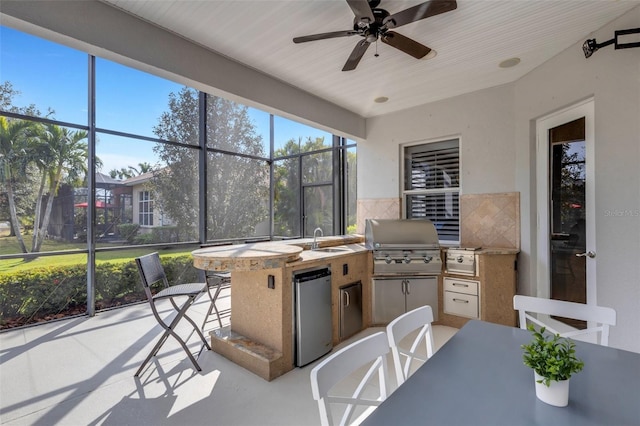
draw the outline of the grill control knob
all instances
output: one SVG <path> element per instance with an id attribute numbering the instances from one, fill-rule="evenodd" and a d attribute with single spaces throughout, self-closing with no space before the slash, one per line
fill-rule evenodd
<path id="1" fill-rule="evenodd" d="M 403 261 L 405 264 L 409 264 L 411 261 L 411 260 L 408 255 L 406 255 L 403 257 Z"/>
<path id="2" fill-rule="evenodd" d="M 463 256 L 458 256 L 456 260 L 457 260 L 458 263 L 462 263 L 464 259 Z"/>
<path id="3" fill-rule="evenodd" d="M 424 263 L 430 263 L 430 261 L 434 258 L 431 256 L 425 256 L 423 260 L 424 260 Z"/>
<path id="4" fill-rule="evenodd" d="M 390 264 L 392 261 L 391 257 L 388 254 L 385 258 L 385 262 L 388 264 Z"/>

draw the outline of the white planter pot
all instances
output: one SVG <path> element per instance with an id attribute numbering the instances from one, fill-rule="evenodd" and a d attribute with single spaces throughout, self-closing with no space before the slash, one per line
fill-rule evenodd
<path id="1" fill-rule="evenodd" d="M 569 380 L 557 381 L 551 381 L 548 387 L 543 383 L 539 383 L 537 382 L 543 378 L 534 372 L 536 394 L 537 398 L 546 403 L 554 406 L 563 407 L 568 405 L 569 389 Z"/>

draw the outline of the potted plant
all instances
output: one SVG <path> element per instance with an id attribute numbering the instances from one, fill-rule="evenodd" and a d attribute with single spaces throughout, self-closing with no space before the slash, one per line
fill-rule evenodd
<path id="1" fill-rule="evenodd" d="M 582 370 L 584 363 L 575 356 L 575 343 L 569 339 L 563 338 L 558 334 L 551 336 L 544 336 L 545 328 L 543 327 L 538 331 L 530 324 L 527 329 L 533 334 L 532 342 L 520 346 L 524 351 L 523 358 L 524 364 L 533 369 L 535 378 L 536 396 L 542 401 L 551 405 L 562 407 L 568 405 L 569 380 L 572 375 Z"/>

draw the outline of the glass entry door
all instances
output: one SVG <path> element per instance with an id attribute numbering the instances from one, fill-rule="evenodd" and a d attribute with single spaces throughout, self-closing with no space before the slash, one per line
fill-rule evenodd
<path id="1" fill-rule="evenodd" d="M 594 139 L 594 102 L 590 99 L 572 107 L 539 120 L 537 124 L 537 197 L 538 213 L 537 296 L 581 303 L 596 304 L 595 206 Z M 562 321 L 573 327 L 583 328 L 584 324 Z"/>
<path id="2" fill-rule="evenodd" d="M 551 259 L 551 298 L 582 303 L 586 303 L 586 256 L 580 255 L 586 252 L 586 229 L 585 188 L 586 177 L 585 162 L 585 118 L 582 118 L 549 129 L 550 153 L 550 208 L 551 230 L 550 237 Z"/>

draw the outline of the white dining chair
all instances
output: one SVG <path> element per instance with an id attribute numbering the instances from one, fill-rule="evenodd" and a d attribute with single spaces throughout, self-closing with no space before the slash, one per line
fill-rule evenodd
<path id="1" fill-rule="evenodd" d="M 343 425 L 353 425 L 361 423 L 388 395 L 388 391 L 386 378 L 387 372 L 387 363 L 386 356 L 389 350 L 386 334 L 382 332 L 378 332 L 354 342 L 329 356 L 313 368 L 310 375 L 313 398 L 318 402 L 321 424 L 325 426 L 336 424 Z M 378 388 L 372 380 L 377 376 L 378 380 Z M 358 416 L 352 421 L 354 415 Z M 339 418 L 339 423 L 334 421 Z"/>
<path id="2" fill-rule="evenodd" d="M 563 337 L 588 336 L 595 336 L 595 342 L 603 346 L 608 346 L 609 326 L 616 326 L 616 311 L 612 308 L 565 301 L 535 297 L 520 295 L 515 295 L 513 300 L 514 309 L 518 311 L 520 328 L 526 329 L 528 324 L 532 323 L 545 328 L 549 333 L 559 334 Z M 587 321 L 588 327 L 584 329 L 572 330 L 565 332 L 560 332 L 551 327 L 548 321 L 546 323 L 540 318 L 540 314 Z"/>
<path id="3" fill-rule="evenodd" d="M 389 345 L 391 349 L 395 369 L 397 384 L 399 386 L 408 378 L 411 373 L 411 368 L 415 361 L 424 362 L 433 355 L 434 347 L 433 328 L 432 330 L 433 314 L 432 309 L 428 304 L 408 312 L 399 316 L 387 325 L 387 334 Z M 418 332 L 411 342 L 409 349 L 406 349 L 406 344 L 400 347 L 400 342 L 410 334 L 416 331 Z M 423 342 L 424 342 L 426 350 L 426 357 L 421 357 L 419 351 Z"/>

